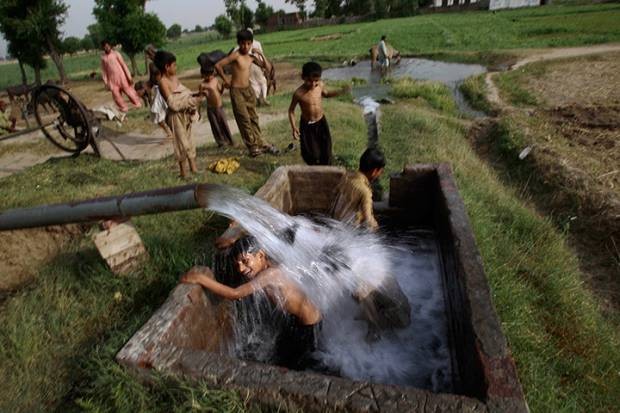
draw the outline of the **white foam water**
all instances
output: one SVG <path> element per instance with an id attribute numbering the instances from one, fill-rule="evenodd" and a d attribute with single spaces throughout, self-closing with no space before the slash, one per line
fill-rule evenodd
<path id="1" fill-rule="evenodd" d="M 323 318 L 319 349 L 315 355 L 329 370 L 347 378 L 390 384 L 408 385 L 443 392 L 451 390 L 451 373 L 447 340 L 439 249 L 433 234 L 429 232 L 410 233 L 397 239 L 385 239 L 373 233 L 356 229 L 344 223 L 325 218 L 318 222 L 305 217 L 292 217 L 275 209 L 264 201 L 230 187 L 219 187 L 209 193 L 208 208 L 234 219 L 250 234 L 254 237 L 270 258 L 282 268 L 286 276 L 293 280 L 322 313 Z M 393 275 L 411 304 L 411 323 L 408 327 L 381 333 L 381 337 L 372 343 L 366 340 L 368 329 L 366 322 L 360 320 L 360 307 L 351 296 L 362 282 L 379 289 L 386 277 Z M 238 305 L 233 354 L 268 363 L 277 335 L 270 321 L 274 316 L 262 294 L 255 294 L 255 298 Z"/>

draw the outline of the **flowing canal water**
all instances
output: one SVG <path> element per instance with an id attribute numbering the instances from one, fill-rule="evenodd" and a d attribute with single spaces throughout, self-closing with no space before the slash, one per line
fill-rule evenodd
<path id="1" fill-rule="evenodd" d="M 402 58 L 399 64 L 393 65 L 385 76 L 395 78 L 409 77 L 420 80 L 438 81 L 448 86 L 454 96 L 457 106 L 463 114 L 472 117 L 481 117 L 486 115 L 474 109 L 470 106 L 459 89 L 460 84 L 466 79 L 472 76 L 481 74 L 486 72 L 486 68 L 476 64 L 466 64 L 445 62 L 426 59 L 410 58 Z M 359 99 L 365 96 L 369 96 L 378 101 L 389 96 L 389 86 L 381 83 L 382 75 L 379 70 L 371 70 L 370 61 L 361 61 L 355 65 L 327 69 L 323 71 L 323 78 L 330 80 L 342 80 L 363 79 L 368 83 L 355 87 L 352 92 L 355 98 Z"/>

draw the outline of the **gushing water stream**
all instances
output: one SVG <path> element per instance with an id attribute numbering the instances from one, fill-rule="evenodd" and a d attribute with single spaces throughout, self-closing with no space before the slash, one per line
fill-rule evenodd
<path id="1" fill-rule="evenodd" d="M 344 223 L 325 218 L 318 220 L 284 214 L 263 201 L 232 188 L 221 187 L 209 194 L 209 208 L 239 222 L 248 233 L 254 236 L 272 260 L 282 268 L 286 276 L 295 282 L 321 311 L 323 320 L 319 349 L 315 355 L 329 371 L 349 378 L 383 383 L 409 385 L 441 392 L 451 390 L 451 373 L 448 347 L 439 250 L 434 234 L 429 231 L 412 231 L 394 238 L 383 238 L 375 234 L 355 229 Z M 408 327 L 383 332 L 377 341 L 367 342 L 367 323 L 359 319 L 360 307 L 351 295 L 362 282 L 381 289 L 385 279 L 393 275 L 411 304 L 411 323 Z M 235 329 L 235 343 L 230 350 L 238 357 L 270 362 L 278 329 L 272 319 L 277 314 L 258 293 L 238 307 Z"/>

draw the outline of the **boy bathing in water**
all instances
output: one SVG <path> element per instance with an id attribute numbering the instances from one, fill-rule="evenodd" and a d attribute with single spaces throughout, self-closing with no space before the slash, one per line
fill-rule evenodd
<path id="1" fill-rule="evenodd" d="M 321 313 L 295 283 L 286 277 L 278 265 L 272 262 L 263 250 L 259 248 L 254 237 L 245 237 L 238 240 L 231 249 L 235 270 L 249 281 L 236 288 L 229 287 L 216 281 L 210 267 L 194 267 L 180 278 L 182 283 L 198 284 L 221 297 L 231 300 L 238 300 L 260 291 L 264 292 L 271 302 L 277 305 L 292 318 L 291 322 L 287 324 L 287 328 L 279 334 L 276 345 L 277 363 L 293 369 L 303 369 L 312 363 L 311 353 L 316 350 L 317 334 L 320 329 Z"/>
<path id="2" fill-rule="evenodd" d="M 201 67 L 201 73 L 203 80 L 201 88 L 206 94 L 207 100 L 207 114 L 211 127 L 213 135 L 218 147 L 227 146 L 234 146 L 224 111 L 223 110 L 221 94 L 223 93 L 224 89 L 223 85 L 219 83 L 215 75 L 215 68 L 212 66 Z"/>
<path id="3" fill-rule="evenodd" d="M 372 190 L 370 184 L 381 176 L 384 170 L 386 162 L 383 154 L 378 148 L 368 148 L 361 156 L 358 171 L 345 173 L 336 190 L 336 196 L 331 209 L 331 217 L 335 219 L 349 223 L 357 227 L 363 227 L 375 233 L 379 228 L 373 212 Z M 393 329 L 403 328 L 410 324 L 410 316 L 411 308 L 407 298 L 393 276 L 387 276 L 380 289 L 376 289 L 361 283 L 353 297 L 360 303 L 362 318 L 368 322 L 368 340 L 372 341 L 378 339 L 381 331 Z"/>
<path id="4" fill-rule="evenodd" d="M 275 154 L 279 152 L 275 147 L 262 139 L 258 115 L 256 111 L 256 97 L 250 82 L 251 65 L 256 64 L 264 68 L 264 57 L 258 50 L 252 50 L 253 34 L 247 30 L 242 30 L 237 33 L 237 41 L 239 49 L 217 63 L 215 69 L 223 80 L 225 87 L 230 88 L 231 101 L 236 122 L 243 140 L 249 151 L 251 157 L 255 157 L 265 152 Z M 224 72 L 224 66 L 231 64 L 232 70 L 232 80 L 228 80 Z M 263 59 L 253 56 L 250 52 L 263 57 Z"/>
<path id="5" fill-rule="evenodd" d="M 305 82 L 294 92 L 288 113 L 294 140 L 300 139 L 301 155 L 307 165 L 330 165 L 332 160 L 332 142 L 328 124 L 322 106 L 322 98 L 334 97 L 348 92 L 351 87 L 346 87 L 339 91 L 333 92 L 327 91 L 321 79 L 322 69 L 318 63 L 308 62 L 302 66 L 302 78 Z M 294 111 L 298 103 L 301 110 L 300 128 L 296 127 Z"/>
<path id="6" fill-rule="evenodd" d="M 194 94 L 179 82 L 176 73 L 177 69 L 176 58 L 173 54 L 165 51 L 157 51 L 154 57 L 154 63 L 162 75 L 159 84 L 160 93 L 168 106 L 166 114 L 166 122 L 172 133 L 175 156 L 179 164 L 181 177 L 186 178 L 190 169 L 192 173 L 198 172 L 196 161 L 196 147 L 191 135 L 192 123 L 198 119 L 198 108 L 205 98 L 204 92 Z"/>

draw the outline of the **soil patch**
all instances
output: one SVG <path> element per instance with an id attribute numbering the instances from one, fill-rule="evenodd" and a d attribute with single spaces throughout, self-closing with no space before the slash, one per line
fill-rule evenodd
<path id="1" fill-rule="evenodd" d="M 85 227 L 81 225 L 74 224 L 68 225 L 0 232 L 0 303 L 12 292 L 31 282 L 34 278 L 40 266 L 50 261 L 71 241 L 83 235 Z"/>
<path id="2" fill-rule="evenodd" d="M 515 130 L 529 130 L 529 138 L 519 145 L 531 145 L 533 149 L 524 160 L 519 160 L 518 155 L 523 146 L 505 149 L 515 145 L 514 141 L 507 142 L 506 121 L 488 118 L 474 123 L 467 136 L 477 153 L 499 172 L 503 180 L 514 187 L 524 200 L 533 202 L 537 209 L 554 220 L 559 229 L 567 232 L 569 243 L 578 258 L 584 282 L 599 300 L 602 309 L 614 318 L 620 310 L 620 281 L 618 275 L 620 268 L 620 174 L 620 151 L 604 149 L 604 145 L 598 142 L 613 138 L 614 148 L 618 146 L 620 127 L 618 119 L 612 119 L 618 108 L 570 106 L 534 112 L 534 116 L 545 117 L 549 122 L 543 127 L 532 131 L 532 125 L 513 115 L 511 119 Z M 597 175 L 592 173 L 594 163 L 606 164 L 611 173 Z M 600 128 L 585 125 L 605 125 Z"/>

